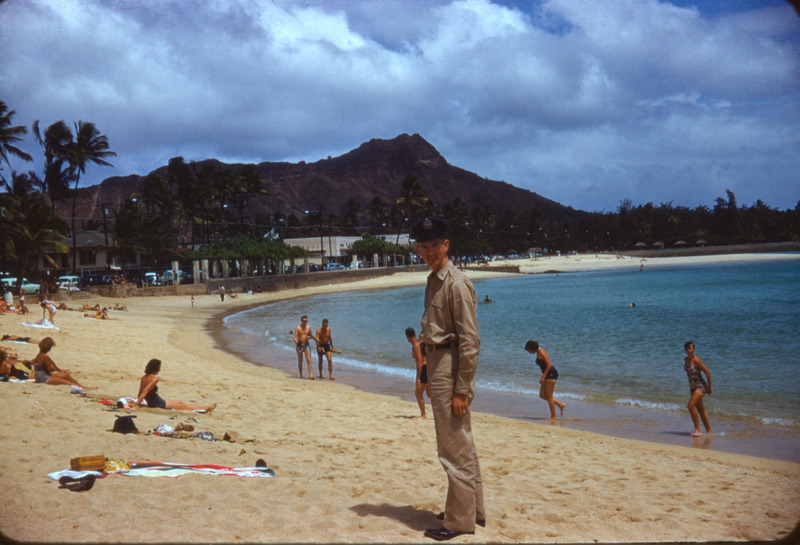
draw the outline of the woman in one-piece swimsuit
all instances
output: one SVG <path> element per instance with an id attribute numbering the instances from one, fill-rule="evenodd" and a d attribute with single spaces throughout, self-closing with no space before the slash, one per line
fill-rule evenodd
<path id="1" fill-rule="evenodd" d="M 708 369 L 695 354 L 695 346 L 693 341 L 689 341 L 685 343 L 684 348 L 687 355 L 684 359 L 684 370 L 687 375 L 689 383 L 691 395 L 690 399 L 687 405 L 689 411 L 695 428 L 692 434 L 693 437 L 701 435 L 699 423 L 701 418 L 707 432 L 711 434 L 711 427 L 703 403 L 703 397 L 707 394 L 712 396 L 711 379 L 711 375 Z M 707 378 L 707 382 L 703 378 L 701 373 L 705 373 Z"/>
<path id="2" fill-rule="evenodd" d="M 558 372 L 552 364 L 546 351 L 542 348 L 540 348 L 538 342 L 529 340 L 524 347 L 527 352 L 536 356 L 536 364 L 540 367 L 542 374 L 539 380 L 540 386 L 539 397 L 548 402 L 552 420 L 556 419 L 555 407 L 558 406 L 562 416 L 566 405 L 554 398 L 554 390 L 558 376 Z"/>
<path id="3" fill-rule="evenodd" d="M 165 400 L 158 395 L 158 389 L 157 384 L 160 379 L 159 374 L 161 367 L 161 361 L 157 359 L 151 359 L 147 364 L 144 372 L 144 376 L 141 377 L 137 400 L 133 407 L 134 409 L 140 406 L 143 400 L 147 402 L 146 406 L 149 408 L 157 408 L 170 410 L 174 409 L 179 410 L 188 410 L 193 411 L 202 410 L 210 412 L 216 407 L 216 403 L 206 406 L 193 405 L 175 400 Z"/>

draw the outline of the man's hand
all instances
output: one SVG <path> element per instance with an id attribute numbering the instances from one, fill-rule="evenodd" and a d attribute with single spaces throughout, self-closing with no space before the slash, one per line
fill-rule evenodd
<path id="1" fill-rule="evenodd" d="M 454 394 L 452 400 L 452 409 L 455 416 L 460 417 L 468 410 L 468 406 L 467 395 L 463 394 Z"/>

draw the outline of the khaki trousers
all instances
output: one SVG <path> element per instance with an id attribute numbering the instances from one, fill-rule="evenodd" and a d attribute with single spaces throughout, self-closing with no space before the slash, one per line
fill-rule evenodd
<path id="1" fill-rule="evenodd" d="M 485 520 L 482 484 L 478 457 L 472 437 L 470 410 L 461 417 L 456 417 L 452 411 L 452 400 L 455 382 L 455 369 L 457 365 L 457 354 L 453 349 L 435 351 L 427 355 L 430 398 L 433 412 L 437 442 L 438 456 L 448 479 L 448 489 L 445 508 L 444 528 L 454 531 L 474 532 L 476 519 Z M 473 384 L 468 397 L 471 402 L 474 395 Z"/>

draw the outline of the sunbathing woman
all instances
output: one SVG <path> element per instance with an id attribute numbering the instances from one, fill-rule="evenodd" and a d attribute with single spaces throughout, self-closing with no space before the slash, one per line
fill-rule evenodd
<path id="1" fill-rule="evenodd" d="M 37 383 L 44 383 L 52 385 L 66 385 L 77 386 L 86 390 L 96 389 L 96 387 L 86 387 L 76 381 L 67 370 L 62 370 L 58 368 L 48 354 L 51 349 L 55 346 L 55 342 L 51 337 L 47 337 L 40 341 L 39 346 L 40 352 L 29 362 L 33 364 L 33 370 L 35 374 L 35 379 Z"/>
<path id="2" fill-rule="evenodd" d="M 40 341 L 36 340 L 29 337 L 22 337 L 14 335 L 6 335 L 8 334 L 2 336 L 1 340 L 6 341 L 6 340 L 10 341 L 26 343 L 35 344 L 39 345 Z"/>
<path id="3" fill-rule="evenodd" d="M 26 380 L 29 378 L 29 374 L 19 370 L 14 367 L 14 364 L 18 362 L 15 355 L 13 357 L 0 347 L 0 375 L 5 375 L 17 378 L 21 380 Z M 19 363 L 22 363 L 30 368 L 30 363 L 26 361 Z"/>
<path id="4" fill-rule="evenodd" d="M 142 401 L 146 401 L 149 408 L 158 408 L 170 410 L 174 409 L 179 410 L 192 410 L 190 411 L 202 410 L 210 412 L 216 407 L 216 403 L 208 406 L 191 405 L 181 401 L 169 400 L 165 400 L 158 395 L 158 389 L 157 384 L 161 378 L 158 377 L 161 367 L 161 360 L 155 359 L 151 359 L 147 364 L 144 371 L 144 375 L 140 380 L 140 384 L 136 402 L 131 408 L 136 408 L 140 406 Z"/>

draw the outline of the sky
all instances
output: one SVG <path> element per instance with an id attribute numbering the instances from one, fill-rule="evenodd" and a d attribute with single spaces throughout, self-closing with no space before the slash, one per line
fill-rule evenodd
<path id="1" fill-rule="evenodd" d="M 453 165 L 530 190 L 568 206 L 587 211 L 615 211 L 621 201 L 710 207 L 730 189 L 741 206 L 760 200 L 777 209 L 794 208 L 800 199 L 800 18 L 783 0 L 372 0 L 8 0 L 0 4 L 0 100 L 16 112 L 14 124 L 91 121 L 109 140 L 114 168 L 89 165 L 80 185 L 93 185 L 113 175 L 146 174 L 178 155 L 189 161 L 214 157 L 224 162 L 313 161 L 345 153 L 373 138 L 390 139 L 404 133 L 422 135 Z M 42 152 L 30 133 L 20 146 L 36 158 L 35 164 L 12 160 L 15 170 L 42 172 Z"/>

